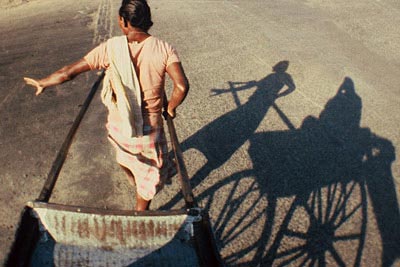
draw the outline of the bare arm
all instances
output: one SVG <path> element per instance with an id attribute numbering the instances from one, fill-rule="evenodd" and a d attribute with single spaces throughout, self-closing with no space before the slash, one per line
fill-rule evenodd
<path id="1" fill-rule="evenodd" d="M 45 78 L 37 80 L 35 79 L 24 77 L 26 84 L 36 87 L 36 95 L 41 94 L 45 88 L 63 83 L 67 81 L 71 80 L 78 75 L 91 69 L 88 63 L 83 59 L 81 59 L 76 62 L 70 65 L 64 67 Z"/>
<path id="2" fill-rule="evenodd" d="M 169 115 L 173 118 L 174 118 L 176 114 L 175 113 L 176 108 L 182 103 L 186 96 L 189 90 L 189 84 L 187 78 L 185 74 L 182 66 L 180 62 L 176 62 L 171 64 L 167 67 L 167 72 L 171 78 L 173 82 L 174 86 L 168 105 L 168 109 L 167 111 Z"/>
<path id="3" fill-rule="evenodd" d="M 291 93 L 295 90 L 296 87 L 294 82 L 292 78 L 289 74 L 285 73 L 283 73 L 283 74 L 279 76 L 279 78 L 288 88 L 284 91 L 280 93 L 279 93 L 277 97 L 282 97 L 287 95 Z"/>

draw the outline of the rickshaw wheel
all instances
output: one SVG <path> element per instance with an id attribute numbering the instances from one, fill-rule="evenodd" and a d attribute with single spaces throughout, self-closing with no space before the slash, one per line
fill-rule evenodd
<path id="1" fill-rule="evenodd" d="M 267 252 L 265 259 L 267 263 L 277 266 L 360 266 L 361 257 L 365 239 L 367 220 L 367 201 L 365 185 L 364 181 L 352 181 L 345 183 L 339 182 L 314 190 L 306 196 L 296 196 L 280 227 L 275 239 Z"/>

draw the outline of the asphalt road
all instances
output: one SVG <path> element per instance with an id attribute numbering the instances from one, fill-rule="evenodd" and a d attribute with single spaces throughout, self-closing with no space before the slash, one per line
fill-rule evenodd
<path id="1" fill-rule="evenodd" d="M 400 164 L 397 150 L 400 144 L 400 29 L 400 2 L 396 0 L 356 1 L 289 0 L 279 1 L 186 1 L 150 0 L 154 24 L 151 33 L 173 44 L 178 50 L 191 85 L 191 90 L 175 121 L 196 198 L 209 212 L 222 257 L 227 266 L 314 266 L 400 266 L 400 216 L 399 212 L 400 182 Z M 0 148 L 0 213 L 0 263 L 4 262 L 12 242 L 22 208 L 26 202 L 37 198 L 58 151 L 91 86 L 97 78 L 98 72 L 85 74 L 66 84 L 49 89 L 41 97 L 34 97 L 34 90 L 24 85 L 22 76 L 41 77 L 82 57 L 96 44 L 111 36 L 120 34 L 116 21 L 117 11 L 120 1 L 105 0 L 93 1 L 32 0 L 0 3 L 4 7 L 0 12 Z M 134 192 L 115 163 L 113 151 L 107 140 L 104 126 L 105 110 L 97 94 L 75 138 L 50 201 L 57 203 L 116 209 L 133 209 Z M 151 209 L 180 208 L 183 204 L 175 178 L 153 201 Z M 279 95 L 295 84 L 295 91 Z"/>

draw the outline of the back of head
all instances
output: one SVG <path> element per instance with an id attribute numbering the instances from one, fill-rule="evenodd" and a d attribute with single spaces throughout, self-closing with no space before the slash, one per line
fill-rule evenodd
<path id="1" fill-rule="evenodd" d="M 141 29 L 146 32 L 150 29 L 153 24 L 151 17 L 151 12 L 146 0 L 123 0 L 121 6 L 119 10 L 119 15 L 124 19 L 125 27 L 129 23 L 132 27 L 136 27 Z"/>

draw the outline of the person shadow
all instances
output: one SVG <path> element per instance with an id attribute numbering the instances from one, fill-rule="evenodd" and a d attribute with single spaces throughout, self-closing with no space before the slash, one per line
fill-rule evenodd
<path id="1" fill-rule="evenodd" d="M 400 216 L 394 180 L 391 171 L 391 165 L 395 158 L 395 151 L 391 142 L 360 126 L 362 103 L 361 98 L 357 95 L 352 79 L 346 77 L 333 98 L 329 100 L 318 118 L 310 116 L 305 118 L 300 128 L 295 129 L 283 112 L 279 109 L 282 120 L 288 124 L 289 130 L 257 133 L 248 136 L 250 144 L 248 151 L 253 165 L 252 169 L 238 172 L 217 182 L 199 194 L 198 200 L 206 200 L 206 208 L 212 207 L 214 203 L 220 203 L 222 196 L 217 193 L 227 187 L 232 192 L 225 192 L 225 204 L 219 210 L 219 216 L 215 219 L 216 239 L 224 246 L 233 243 L 243 244 L 243 239 L 247 240 L 246 245 L 223 257 L 228 266 L 326 266 L 329 262 L 335 266 L 362 266 L 367 264 L 363 253 L 369 224 L 375 222 L 381 238 L 382 251 L 380 262 L 382 266 L 392 266 L 399 257 L 400 247 Z M 267 205 L 262 207 L 263 198 L 267 198 Z M 253 228 L 262 229 L 255 236 Z M 247 182 L 247 190 L 239 189 Z M 259 226 L 261 218 L 266 218 L 262 226 Z M 246 218 L 252 213 L 252 220 Z M 368 220 L 371 215 L 376 220 Z M 379 249 L 373 250 L 379 255 Z"/>
<path id="2" fill-rule="evenodd" d="M 190 183 L 193 189 L 202 182 L 211 172 L 224 164 L 254 133 L 265 116 L 268 110 L 273 106 L 276 99 L 287 95 L 295 90 L 295 85 L 291 75 L 286 72 L 289 65 L 289 61 L 280 61 L 272 68 L 273 72 L 258 81 L 240 82 L 228 82 L 230 86 L 229 89 L 211 89 L 212 97 L 224 93 L 232 93 L 236 104 L 238 108 L 226 113 L 205 126 L 181 143 L 181 148 L 183 152 L 191 149 L 195 149 L 201 152 L 205 157 L 207 161 L 190 179 Z M 237 94 L 237 92 L 250 89 L 255 88 L 255 90 L 246 103 L 241 104 Z M 170 209 L 182 199 L 181 195 L 176 195 L 169 201 L 162 206 L 161 209 Z"/>

